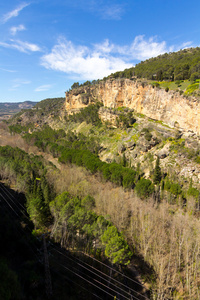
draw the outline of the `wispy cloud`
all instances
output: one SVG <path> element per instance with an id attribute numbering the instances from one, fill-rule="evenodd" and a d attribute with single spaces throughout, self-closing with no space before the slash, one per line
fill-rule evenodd
<path id="1" fill-rule="evenodd" d="M 179 46 L 167 46 L 166 41 L 158 41 L 158 37 L 153 37 L 147 38 L 143 35 L 139 35 L 134 38 L 133 42 L 128 45 L 117 45 L 109 42 L 109 40 L 106 40 L 99 44 L 95 44 L 90 47 L 79 45 L 75 45 L 71 42 L 63 38 L 59 39 L 57 44 L 52 48 L 51 52 L 41 57 L 41 65 L 48 69 L 64 72 L 70 76 L 70 78 L 80 80 L 89 80 L 102 78 L 114 72 L 123 70 L 132 66 L 138 61 L 154 57 L 167 52 L 177 51 L 183 47 Z M 191 41 L 184 44 L 187 45 L 191 45 Z"/>
<path id="2" fill-rule="evenodd" d="M 4 42 L 0 42 L 0 46 L 7 48 L 15 49 L 21 52 L 27 53 L 32 52 L 42 51 L 38 45 L 27 42 L 24 42 L 19 40 L 15 40 L 11 39 L 8 43 Z"/>
<path id="3" fill-rule="evenodd" d="M 17 79 L 13 80 L 13 83 L 10 90 L 16 90 L 20 87 L 24 85 L 30 84 L 31 82 L 32 81 L 22 79 L 20 78 L 15 78 Z"/>
<path id="4" fill-rule="evenodd" d="M 10 31 L 12 35 L 16 35 L 17 32 L 20 31 L 26 30 L 25 26 L 21 24 L 18 26 L 14 26 L 10 28 Z"/>
<path id="5" fill-rule="evenodd" d="M 8 69 L 0 68 L 0 70 L 11 73 L 14 73 L 18 71 Z"/>
<path id="6" fill-rule="evenodd" d="M 105 0 L 75 0 L 68 4 L 78 9 L 92 13 L 103 19 L 112 20 L 120 20 L 122 17 L 125 11 L 125 3 L 121 4 L 116 3 L 116 1 L 112 0 L 113 1 Z"/>
<path id="7" fill-rule="evenodd" d="M 191 47 L 192 43 L 192 41 L 187 41 L 189 42 L 186 42 L 180 45 L 180 49 L 184 49 L 190 47 Z"/>
<path id="8" fill-rule="evenodd" d="M 102 18 L 105 19 L 116 20 L 120 20 L 124 12 L 124 7 L 121 5 L 119 5 L 115 4 L 117 5 L 113 5 L 102 7 L 104 8 L 99 9 L 99 13 L 100 13 Z"/>
<path id="9" fill-rule="evenodd" d="M 157 37 L 150 37 L 149 39 L 145 39 L 145 35 L 138 35 L 140 36 L 136 36 L 132 43 L 130 45 L 126 45 L 122 47 L 118 47 L 118 52 L 130 58 L 131 59 L 144 60 L 153 57 L 157 56 L 166 52 L 172 51 L 173 46 L 168 48 L 166 42 L 164 41 L 160 41 L 162 42 L 157 41 Z"/>
<path id="10" fill-rule="evenodd" d="M 11 11 L 3 15 L 2 20 L 3 23 L 5 23 L 9 20 L 14 17 L 17 17 L 22 10 L 30 4 L 31 3 L 22 3 L 22 4 L 18 6 L 18 7 Z"/>
<path id="11" fill-rule="evenodd" d="M 50 90 L 52 86 L 48 84 L 46 85 L 42 85 L 36 88 L 35 91 L 35 92 L 39 92 L 46 91 Z"/>
<path id="12" fill-rule="evenodd" d="M 145 39 L 145 35 L 140 35 L 136 37 L 135 38 L 133 42 L 130 46 L 125 46 L 122 52 L 123 53 L 129 55 L 131 58 L 141 60 L 145 60 L 149 58 L 158 56 L 158 55 L 170 52 L 175 52 L 181 49 L 192 47 L 192 42 L 190 41 L 186 42 L 182 44 L 176 45 L 167 46 L 167 45 L 166 41 L 163 41 L 159 42 L 157 36 L 150 37 L 149 39 Z"/>

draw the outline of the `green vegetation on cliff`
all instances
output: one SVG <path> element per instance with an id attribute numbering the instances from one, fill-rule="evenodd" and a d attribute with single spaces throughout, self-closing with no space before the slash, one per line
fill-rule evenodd
<path id="1" fill-rule="evenodd" d="M 131 78 L 132 76 L 136 76 L 139 78 L 144 78 L 152 80 L 169 80 L 173 81 L 189 79 L 193 81 L 200 78 L 200 48 L 199 47 L 195 48 L 190 48 L 181 50 L 177 52 L 170 53 L 166 53 L 139 63 L 135 67 L 119 72 L 112 74 L 108 77 L 119 78 Z"/>
<path id="2" fill-rule="evenodd" d="M 99 125 L 100 127 L 101 123 L 101 122 L 99 118 L 98 113 L 99 109 L 103 104 L 99 102 L 95 103 L 97 104 L 93 104 L 89 105 L 75 114 L 69 115 L 66 119 L 70 121 L 80 123 L 84 121 L 88 124 L 89 123 L 96 126 Z"/>

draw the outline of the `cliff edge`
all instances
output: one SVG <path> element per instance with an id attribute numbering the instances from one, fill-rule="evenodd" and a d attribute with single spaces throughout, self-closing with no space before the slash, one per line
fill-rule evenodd
<path id="1" fill-rule="evenodd" d="M 119 79 L 115 80 L 111 79 L 106 81 L 101 81 L 97 84 L 89 86 L 83 86 L 73 90 L 66 92 L 65 108 L 68 113 L 72 113 L 78 110 L 98 101 L 103 103 L 104 106 L 109 108 L 126 107 L 133 109 L 138 113 L 141 113 L 153 119 L 162 121 L 169 125 L 169 126 L 176 127 L 181 130 L 188 131 L 188 130 L 192 131 L 198 135 L 200 135 L 200 103 L 193 97 L 187 98 L 179 94 L 179 92 L 169 91 L 167 92 L 163 89 L 157 88 L 137 80 L 123 79 Z"/>

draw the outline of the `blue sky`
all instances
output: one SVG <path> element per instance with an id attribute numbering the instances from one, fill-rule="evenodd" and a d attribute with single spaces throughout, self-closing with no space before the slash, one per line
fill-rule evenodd
<path id="1" fill-rule="evenodd" d="M 145 59 L 167 52 L 171 52 L 188 47 L 200 46 L 200 1 L 170 0 L 151 1 L 147 0 L 97 0 L 40 0 L 26 1 L 11 0 L 0 2 L 0 102 L 16 102 L 28 100 L 35 101 L 56 97 L 64 97 L 65 91 L 69 89 L 74 82 L 83 82 L 87 80 L 100 79 L 114 72 L 128 68 Z"/>

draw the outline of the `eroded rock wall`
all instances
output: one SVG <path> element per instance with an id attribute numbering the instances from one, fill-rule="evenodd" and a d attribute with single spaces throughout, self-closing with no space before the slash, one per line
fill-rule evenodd
<path id="1" fill-rule="evenodd" d="M 140 82 L 127 79 L 120 79 L 116 80 L 108 80 L 104 82 L 103 81 L 93 86 L 88 86 L 79 88 L 66 93 L 65 109 L 70 113 L 97 101 L 102 102 L 105 107 L 114 108 L 124 106 L 135 110 L 136 112 L 144 114 L 153 119 L 160 120 L 171 126 L 173 126 L 187 131 L 190 130 L 199 135 L 200 133 L 200 103 L 194 98 L 187 99 L 179 94 L 172 91 L 167 92 L 163 89 L 155 88 L 149 85 L 145 85 Z"/>

